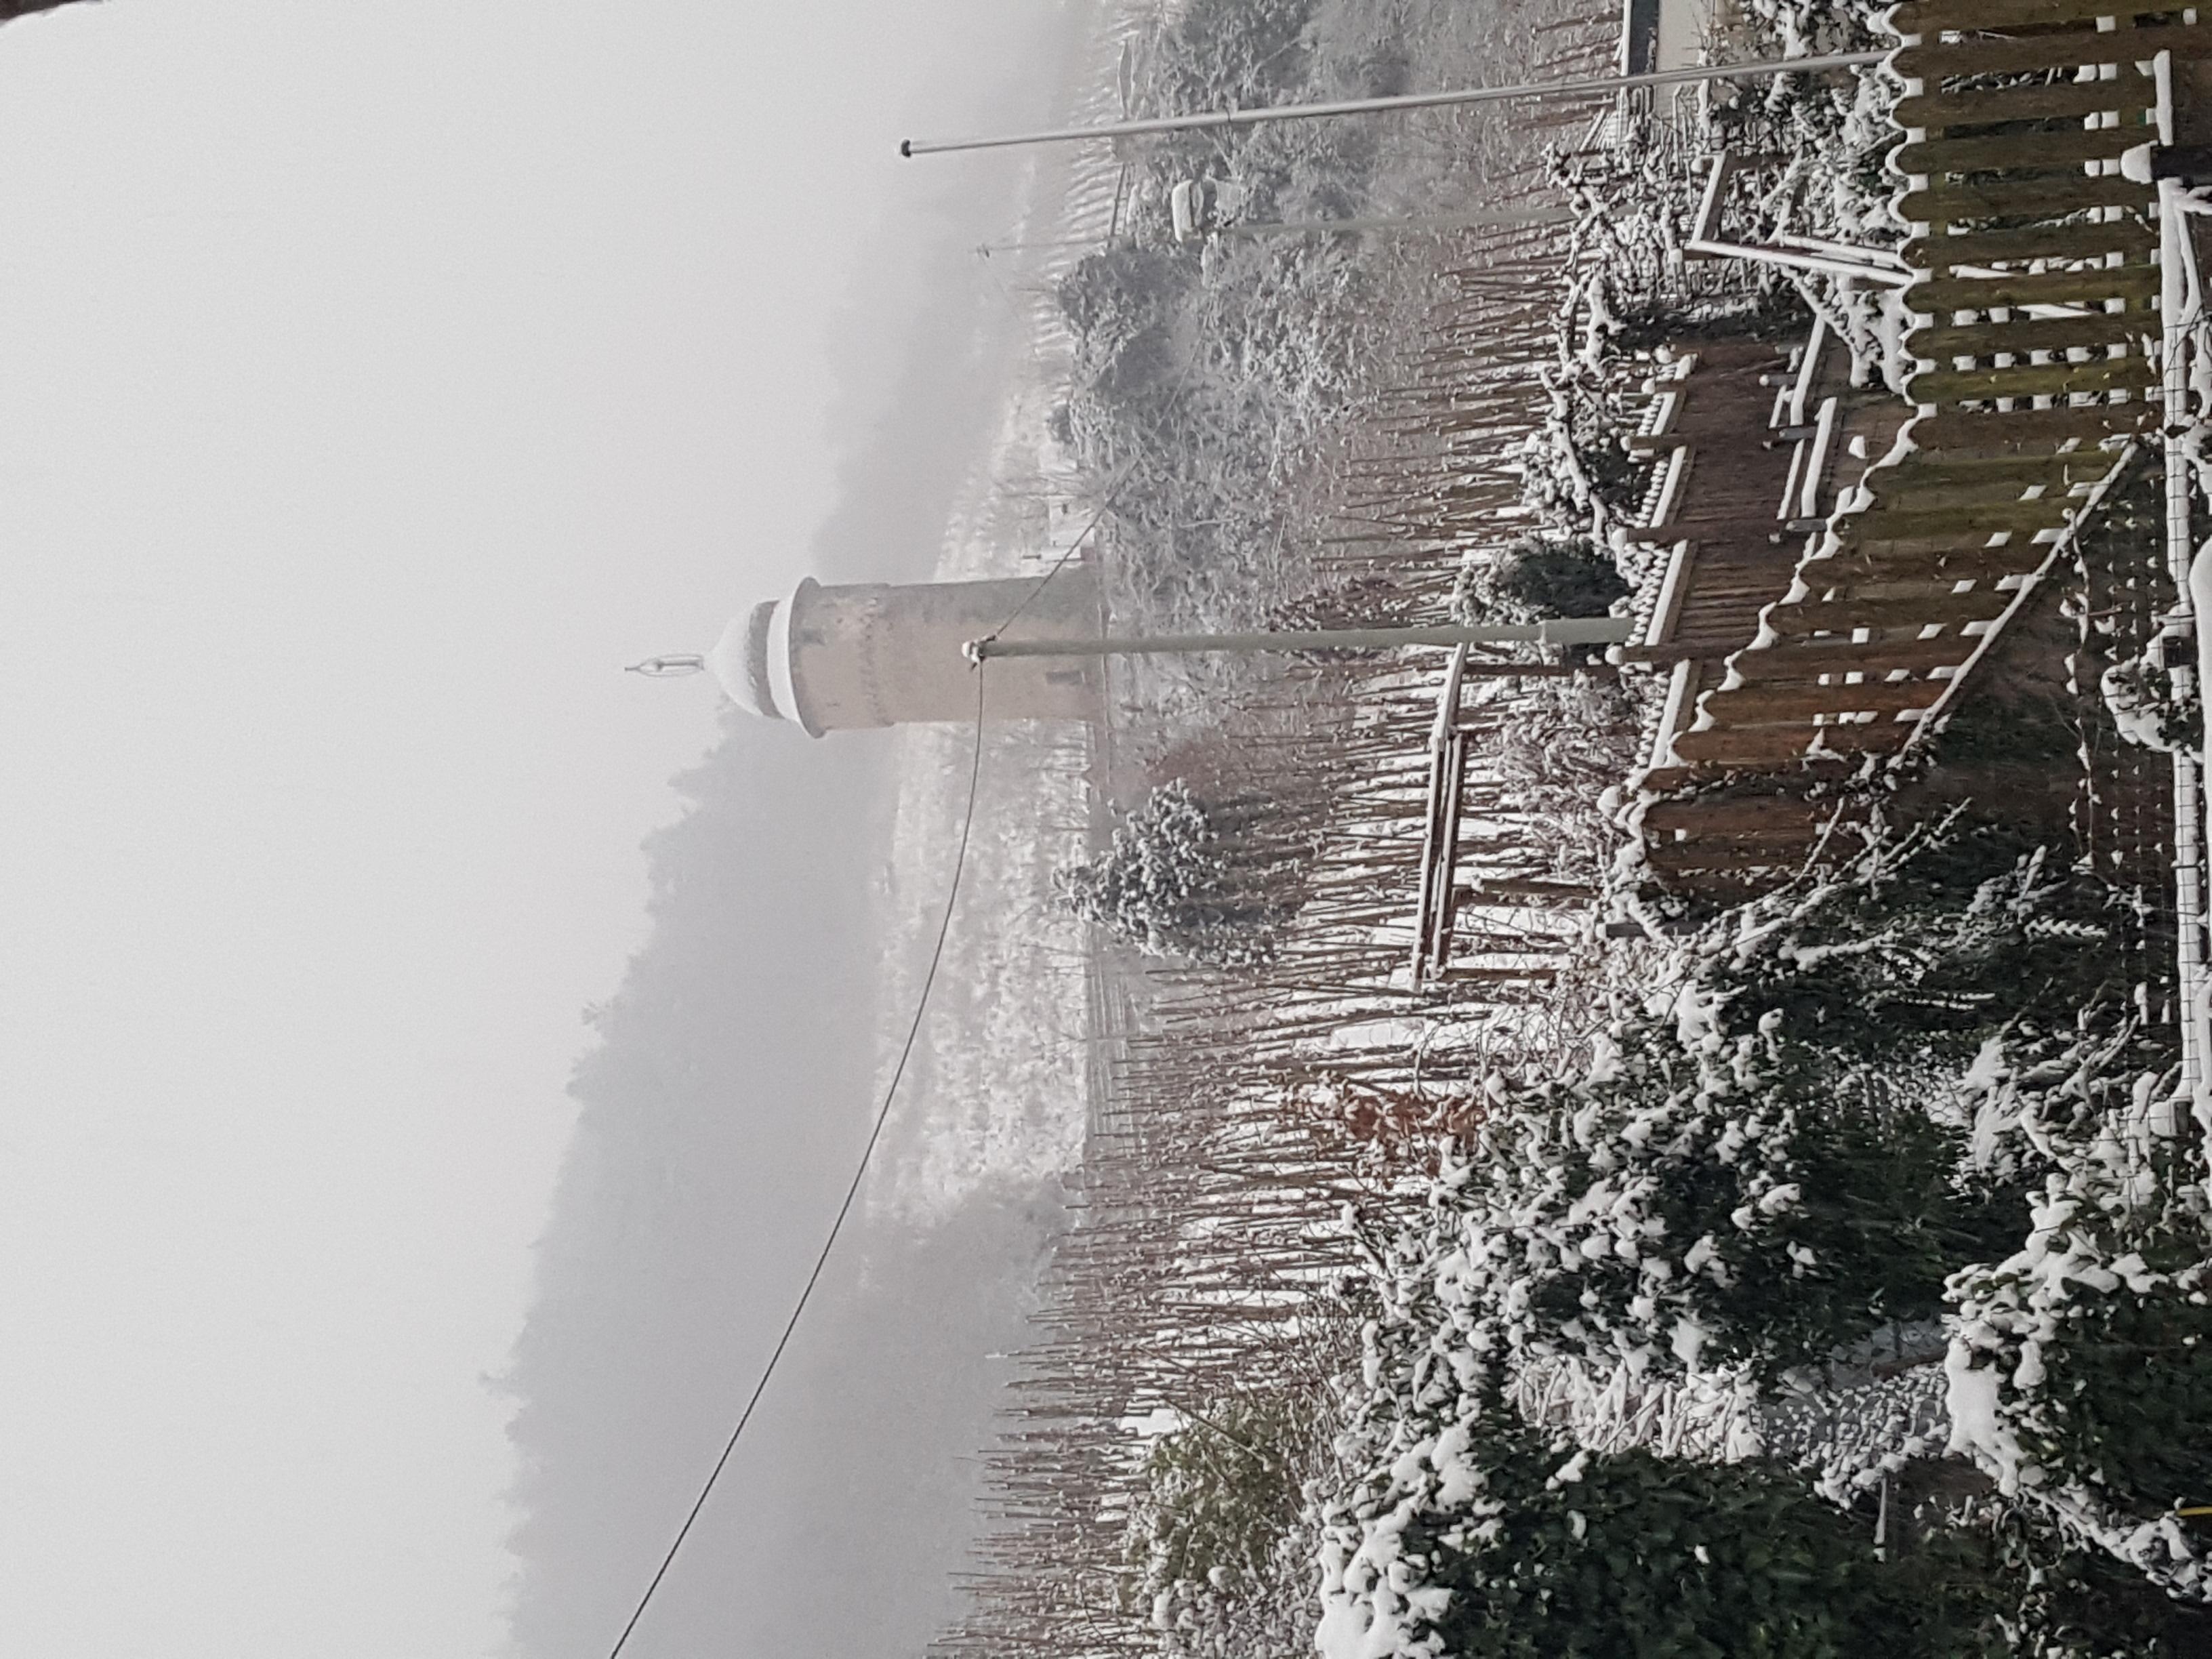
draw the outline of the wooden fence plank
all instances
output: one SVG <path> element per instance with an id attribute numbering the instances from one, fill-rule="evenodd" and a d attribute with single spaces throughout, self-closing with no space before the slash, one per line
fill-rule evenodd
<path id="1" fill-rule="evenodd" d="M 1845 684 L 1762 684 L 1705 693 L 1699 699 L 1699 708 L 1717 723 L 1725 716 L 1733 727 L 1794 723 L 1815 715 L 1866 713 L 1890 714 L 1932 705 L 1945 690 L 1944 682 L 1922 679 L 1884 680 Z"/>
<path id="2" fill-rule="evenodd" d="M 1883 505 L 1839 520 L 1838 531 L 1847 535 L 1846 546 L 1860 548 L 1945 536 L 1961 532 L 2031 531 L 2063 521 L 2069 497 L 2017 498 L 2002 502 L 1954 501 L 1948 493 L 1935 505 L 1924 493 L 1917 493 L 1896 505 Z"/>
<path id="3" fill-rule="evenodd" d="M 2156 264 L 2134 264 L 2011 273 L 1991 276 L 1957 276 L 1919 282 L 1903 292 L 1903 303 L 1913 312 L 1929 315 L 2039 304 L 2100 303 L 2115 297 L 2139 303 L 2158 295 L 2161 276 Z"/>
<path id="4" fill-rule="evenodd" d="M 2030 136 L 2016 133 L 1923 140 L 1899 146 L 1887 160 L 1891 171 L 1910 178 L 2021 168 L 2026 157 L 2037 171 L 2073 167 L 2085 161 L 2116 159 L 2130 149 L 2157 139 L 2155 128 L 2146 128 L 2139 120 L 2118 125 L 2041 131 Z"/>
<path id="5" fill-rule="evenodd" d="M 2124 212 L 2112 217 L 2069 220 L 2014 229 L 1972 229 L 1911 237 L 1899 252 L 1906 266 L 1942 271 L 1955 264 L 2002 265 L 2030 259 L 2075 259 L 2099 257 L 2116 252 L 2132 258 L 2154 255 L 2160 243 L 2156 224 L 2136 213 Z"/>
<path id="6" fill-rule="evenodd" d="M 1978 583 L 2030 574 L 2040 566 L 2045 545 L 2022 537 L 1996 546 L 1881 546 L 1856 548 L 1826 557 L 1808 561 L 1801 568 L 1801 577 L 1808 586 L 1909 580 L 1972 580 Z"/>
<path id="7" fill-rule="evenodd" d="M 1913 489 L 1972 489 L 2002 483 L 2016 488 L 2033 483 L 2046 483 L 2048 494 L 2061 494 L 2074 487 L 2092 485 L 2109 473 L 2117 458 L 2117 452 L 2082 449 L 2066 453 L 1978 455 L 1958 451 L 1942 452 L 1917 451 L 1909 453 L 1899 465 L 1880 470 L 1896 475 L 1894 481 L 1884 481 L 1882 494 L 1886 497 L 1895 495 L 1899 486 Z"/>
<path id="8" fill-rule="evenodd" d="M 2181 8 L 2124 9 L 2110 0 L 1906 0 L 1891 11 L 1887 26 L 1901 35 L 1921 35 L 1944 30 L 1992 30 L 2008 27 L 2045 27 L 2094 21 L 2100 17 L 2178 16 Z"/>
<path id="9" fill-rule="evenodd" d="M 1683 732 L 1674 739 L 1674 750 L 1682 762 L 1707 768 L 1741 770 L 1783 766 L 1794 768 L 1812 763 L 1870 753 L 1893 752 L 1903 747 L 1911 732 L 1913 723 L 1882 718 L 1875 721 L 1820 725 L 1810 723 L 1712 728 Z"/>
<path id="10" fill-rule="evenodd" d="M 1674 738 L 1674 752 L 1684 762 L 1726 768 L 1764 767 L 1787 764 L 1805 756 L 1821 730 L 1809 722 L 1787 726 L 1739 727 L 1713 727 L 1681 732 Z"/>
<path id="11" fill-rule="evenodd" d="M 2002 323 L 1981 322 L 1971 325 L 1942 325 L 1919 328 L 1908 334 L 1904 343 L 1910 355 L 1941 367 L 1960 357 L 1976 359 L 2002 351 L 2021 358 L 2037 351 L 2055 353 L 2079 349 L 2108 348 L 2115 344 L 2154 346 L 2160 329 L 2156 313 L 2148 308 L 2133 312 L 2057 318 L 2014 318 Z"/>
<path id="12" fill-rule="evenodd" d="M 2143 356 L 2079 362 L 1982 368 L 1923 369 L 1909 377 L 1905 395 L 1922 404 L 1943 404 L 1987 399 L 2141 389 L 2158 383 L 2158 367 Z"/>
<path id="13" fill-rule="evenodd" d="M 2048 118 L 2075 118 L 2110 110 L 2120 111 L 2124 122 L 2130 114 L 2155 107 L 2155 83 L 2150 76 L 2136 73 L 2130 65 L 2118 79 L 2008 88 L 2000 100 L 1986 88 L 1953 94 L 1926 93 L 1902 97 L 1894 107 L 1894 120 L 1904 129 L 1933 131 L 1953 126 L 1988 126 L 1997 123 Z"/>
<path id="14" fill-rule="evenodd" d="M 2038 174 L 2038 187 L 2032 196 L 2021 191 L 2018 183 L 2002 179 L 1935 184 L 1906 189 L 1895 199 L 1894 212 L 1906 223 L 1937 224 L 1988 219 L 2042 221 L 2093 208 L 2118 207 L 2147 212 L 2154 194 L 2152 188 L 2116 173 L 2091 176 L 2076 170 Z"/>
<path id="15" fill-rule="evenodd" d="M 1811 801 L 1795 794 L 1739 795 L 1725 799 L 1662 799 L 1652 801 L 1644 808 L 1642 822 L 1647 831 L 1699 831 L 1709 828 L 1723 834 L 1771 831 L 1778 826 L 1802 827 L 1826 823 L 1836 811 L 1834 803 Z"/>
<path id="16" fill-rule="evenodd" d="M 1847 641 L 1793 642 L 1740 651 L 1730 660 L 1730 666 L 1746 684 L 1762 685 L 1802 682 L 1849 668 L 1882 672 L 1903 666 L 1921 672 L 1937 666 L 1955 666 L 1970 655 L 1978 641 L 1951 631 L 1929 639 L 1877 640 Z"/>
<path id="17" fill-rule="evenodd" d="M 2054 69 L 2070 70 L 2093 64 L 2147 64 L 2161 51 L 2172 52 L 2178 60 L 2212 58 L 2212 30 L 2197 25 L 2167 24 L 2105 33 L 2083 30 L 2008 38 L 1980 37 L 1952 43 L 1929 40 L 1900 48 L 1889 61 L 1901 77 L 1938 82 L 1947 78 Z"/>
<path id="18" fill-rule="evenodd" d="M 1959 627 L 1969 622 L 1992 620 L 2003 611 L 2012 598 L 2011 591 L 1979 586 L 1965 592 L 1950 592 L 1905 598 L 1852 597 L 1771 607 L 1765 625 L 1784 640 L 1863 627 L 1877 628 L 1934 623 Z"/>
<path id="19" fill-rule="evenodd" d="M 1876 514 L 1903 509 L 1906 500 L 1926 501 L 1939 489 L 1941 501 L 1946 507 L 2003 506 L 2026 503 L 2031 489 L 2039 492 L 2034 499 L 2066 501 L 2071 484 L 2051 478 L 2057 467 L 2057 457 L 2033 458 L 2040 476 L 2030 483 L 2016 477 L 1984 483 L 1968 477 L 1942 478 L 1929 476 L 1928 469 L 1916 469 L 1895 480 L 1884 480 L 1885 489 L 1875 507 L 1852 517 L 1851 522 L 1861 522 Z M 2089 485 L 2078 486 L 2086 492 Z"/>
<path id="20" fill-rule="evenodd" d="M 2131 434 L 2158 418 L 2158 408 L 2146 401 L 2124 404 L 2100 404 L 2001 412 L 1948 408 L 1922 416 L 1911 431 L 1924 453 L 1944 454 L 1955 451 L 1978 455 L 2021 454 L 2070 440 L 2089 441 Z"/>

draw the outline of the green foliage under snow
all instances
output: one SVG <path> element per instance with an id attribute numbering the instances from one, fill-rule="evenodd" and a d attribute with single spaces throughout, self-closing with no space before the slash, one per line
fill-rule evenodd
<path id="1" fill-rule="evenodd" d="M 1282 1645 L 1296 1644 L 1306 1619 L 1303 1487 L 1309 1467 L 1327 1435 L 1313 1399 L 1279 1389 L 1230 1395 L 1155 1441 L 1146 1460 L 1142 1496 L 1129 1526 L 1127 1557 L 1153 1628 L 1161 1633 L 1167 1654 L 1196 1659 L 1249 1653 L 1261 1626 Z"/>
<path id="2" fill-rule="evenodd" d="M 1366 1474 L 1322 1506 L 1326 1659 L 1604 1654 L 2030 1654 L 2063 1659 L 2191 1653 L 2202 1622 L 2165 1595 L 2212 1600 L 2196 1534 L 2174 1505 L 2211 1501 L 2212 1460 L 2197 1444 L 2212 1413 L 2212 1269 L 2188 1121 L 2171 1106 L 2171 1035 L 2145 1030 L 2100 951 L 2112 894 L 1996 829 L 1951 824 L 1729 912 L 1684 945 L 1673 983 L 1613 1024 L 1582 1078 L 1522 1095 L 1493 1080 L 1491 1121 L 1477 1143 L 1448 1159 L 1425 1220 L 1374 1243 L 1384 1316 L 1370 1326 L 1364 1401 L 1339 1449 Z M 1802 1475 L 1768 1463 L 1714 1467 L 1629 1450 L 1602 1456 L 1505 1408 L 1511 1377 L 1562 1362 L 1659 1384 L 1692 1375 L 1757 1395 L 1780 1384 L 1817 1406 L 1826 1363 L 1881 1326 L 1948 1311 L 1954 1474 L 1914 1483 L 1943 1449 L 1904 1431 L 1831 1506 Z M 1894 1485 L 1898 1510 L 1877 1553 L 1869 1507 Z"/>
<path id="3" fill-rule="evenodd" d="M 1630 591 L 1613 559 L 1585 536 L 1553 538 L 1525 538 L 1493 554 L 1472 557 L 1463 567 L 1454 595 L 1454 611 L 1468 623 L 1530 623 L 1551 618 L 1602 616 Z"/>
<path id="4" fill-rule="evenodd" d="M 1501 1101 L 1488 1126 L 1440 1187 L 1434 1229 L 1413 1248 L 1433 1258 L 1468 1329 L 1518 1353 L 1571 1353 L 1638 1371 L 1740 1366 L 1762 1379 L 1815 1362 L 1888 1323 L 1935 1315 L 1950 1271 L 2010 1248 L 2022 1214 L 2013 1170 L 1954 1097 L 1991 1034 L 2034 1016 L 2046 1022 L 2106 991 L 2096 961 L 2103 888 L 2051 874 L 2044 858 L 1987 832 L 1869 854 L 1845 879 L 1808 879 L 1726 917 L 1690 944 L 1680 981 L 1609 1028 L 1583 1078 Z"/>

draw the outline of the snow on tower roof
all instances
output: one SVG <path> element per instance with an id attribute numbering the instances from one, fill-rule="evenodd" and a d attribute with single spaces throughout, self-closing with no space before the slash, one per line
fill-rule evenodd
<path id="1" fill-rule="evenodd" d="M 732 701 L 751 714 L 768 719 L 786 719 L 775 696 L 769 660 L 775 613 L 781 601 L 769 600 L 755 606 L 750 612 L 733 618 L 706 659 L 707 665 Z"/>

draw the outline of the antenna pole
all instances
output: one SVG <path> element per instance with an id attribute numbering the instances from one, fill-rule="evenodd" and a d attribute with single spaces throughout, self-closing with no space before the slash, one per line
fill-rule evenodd
<path id="1" fill-rule="evenodd" d="M 1714 66 L 1700 65 L 1626 75 L 1580 78 L 1340 101 L 1215 112 L 1018 134 L 951 140 L 902 140 L 899 154 L 908 157 L 963 151 L 1256 125 L 1261 123 L 1395 112 L 1466 104 L 1509 101 L 1542 96 L 1607 94 L 1632 89 L 1858 67 L 1879 63 L 1888 52 L 1865 51 Z"/>
<path id="2" fill-rule="evenodd" d="M 993 637 L 969 641 L 963 651 L 972 663 L 1012 657 L 1093 657 L 1291 652 L 1325 650 L 1384 650 L 1408 647 L 1452 647 L 1472 645 L 1535 644 L 1540 646 L 1618 643 L 1628 640 L 1636 628 L 1632 619 L 1606 617 L 1548 620 L 1539 623 L 1477 627 L 1443 626 L 1326 629 L 1069 639 Z"/>

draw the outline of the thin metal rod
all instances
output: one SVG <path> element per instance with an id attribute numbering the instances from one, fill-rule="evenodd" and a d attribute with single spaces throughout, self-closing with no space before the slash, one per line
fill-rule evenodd
<path id="1" fill-rule="evenodd" d="M 1863 66 L 1882 61 L 1887 52 L 1867 51 L 1712 66 L 1698 65 L 1627 75 L 1588 77 L 1358 100 L 1206 112 L 1011 135 L 944 141 L 902 139 L 899 152 L 905 156 L 1181 131 L 1224 129 L 1267 123 L 1518 100 L 1547 94 L 1573 95 Z"/>
<path id="2" fill-rule="evenodd" d="M 1208 234 L 1225 237 L 1343 234 L 1381 231 L 1422 232 L 1439 229 L 1486 228 L 1563 222 L 1576 217 L 1572 210 L 1564 206 L 1540 206 L 1464 215 L 1360 218 L 1328 221 L 1232 223 L 1219 226 Z"/>
<path id="3" fill-rule="evenodd" d="M 1534 624 L 1484 627 L 1443 626 L 1326 629 L 1069 639 L 993 637 L 969 641 L 963 649 L 970 662 L 1011 657 L 1099 657 L 1330 650 L 1383 650 L 1408 647 L 1526 644 L 1549 645 L 1603 644 L 1626 641 L 1635 627 L 1632 619 L 1607 617 L 1549 620 Z"/>

